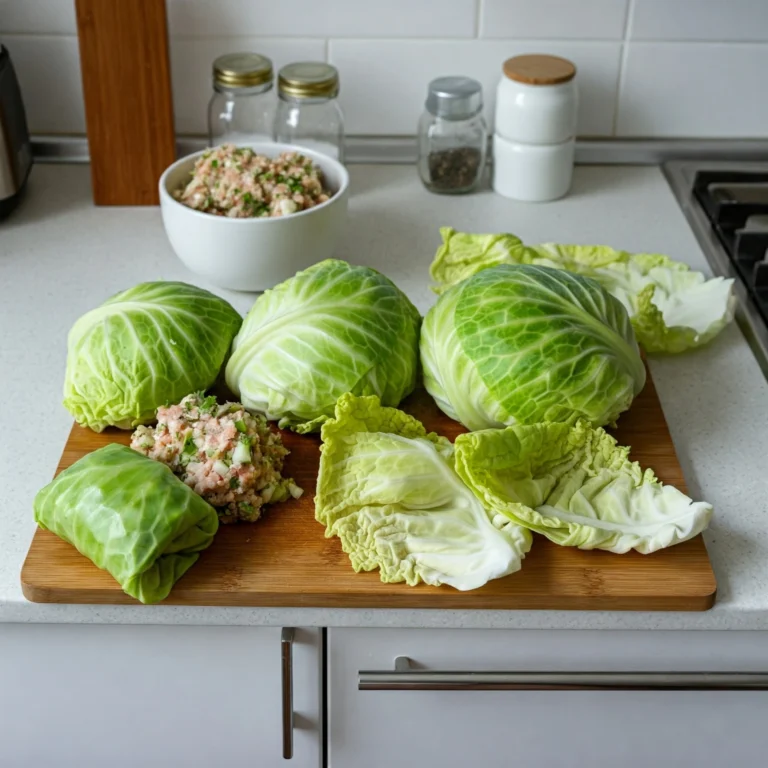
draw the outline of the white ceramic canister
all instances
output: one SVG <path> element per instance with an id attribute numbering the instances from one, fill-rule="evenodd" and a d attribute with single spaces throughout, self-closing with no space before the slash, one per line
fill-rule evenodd
<path id="1" fill-rule="evenodd" d="M 541 202 L 557 199 L 565 195 L 571 186 L 575 142 L 575 138 L 556 144 L 530 144 L 509 141 L 497 133 L 493 137 L 493 160 L 492 183 L 493 189 L 502 196 L 522 201 Z"/>
<path id="2" fill-rule="evenodd" d="M 507 140 L 533 144 L 559 144 L 575 136 L 578 102 L 578 96 L 575 78 L 576 68 L 572 62 L 556 56 L 533 54 L 513 57 L 504 62 L 502 76 L 498 84 L 495 117 L 495 132 Z"/>
<path id="3" fill-rule="evenodd" d="M 542 202 L 559 198 L 568 192 L 572 178 L 578 98 L 575 80 L 576 69 L 572 62 L 555 56 L 535 54 L 514 57 L 504 62 L 503 73 L 497 89 L 492 186 L 501 195 L 523 201 Z"/>

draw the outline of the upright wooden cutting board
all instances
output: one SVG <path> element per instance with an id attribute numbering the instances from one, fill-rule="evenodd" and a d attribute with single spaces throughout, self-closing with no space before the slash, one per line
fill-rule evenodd
<path id="1" fill-rule="evenodd" d="M 75 0 L 80 57 L 94 201 L 98 205 L 155 205 L 159 203 L 158 181 L 165 168 L 175 161 L 175 139 L 165 0 Z"/>
<path id="2" fill-rule="evenodd" d="M 172 590 L 166 604 L 218 606 L 288 606 L 369 608 L 655 610 L 702 611 L 713 605 L 717 588 L 702 536 L 651 555 L 590 552 L 556 546 L 537 534 L 520 572 L 465 593 L 450 588 L 381 583 L 377 572 L 355 574 L 337 538 L 325 539 L 323 527 L 314 520 L 313 496 L 319 460 L 319 438 L 283 432 L 283 439 L 292 452 L 285 469 L 306 491 L 301 499 L 277 505 L 258 523 L 222 526 L 213 544 Z M 50 532 L 37 530 L 21 574 L 24 595 L 34 602 L 135 604 L 108 575 Z M 616 435 L 620 443 L 632 446 L 632 458 L 654 469 L 661 480 L 686 491 L 685 482 L 651 377 L 629 413 L 622 415 Z M 100 435 L 74 425 L 57 470 L 61 471 L 89 452 L 110 442 L 129 443 L 129 433 L 111 430 Z M 422 420 L 427 428 L 453 438 L 464 429 L 440 413 L 425 391 L 413 394 L 402 407 Z"/>

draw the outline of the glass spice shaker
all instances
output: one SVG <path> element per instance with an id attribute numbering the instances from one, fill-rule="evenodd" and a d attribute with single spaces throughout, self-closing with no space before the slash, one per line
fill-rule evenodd
<path id="1" fill-rule="evenodd" d="M 300 145 L 317 151 L 344 162 L 344 123 L 343 114 L 337 100 L 339 89 L 338 70 L 331 65 L 317 62 L 300 62 L 283 66 L 278 73 L 278 101 L 273 130 L 273 137 L 276 142 Z"/>
<path id="2" fill-rule="evenodd" d="M 458 76 L 436 78 L 429 83 L 425 109 L 419 123 L 418 134 L 419 156 L 418 165 L 422 183 L 432 192 L 454 194 L 470 192 L 476 187 L 482 177 L 485 165 L 488 131 L 482 112 L 483 104 L 481 83 L 471 78 Z"/>
<path id="3" fill-rule="evenodd" d="M 255 53 L 234 53 L 217 57 L 213 63 L 213 81 L 214 93 L 209 103 L 208 114 L 209 141 L 211 146 L 226 143 L 245 145 L 255 142 L 271 141 L 271 128 L 274 112 L 274 97 L 271 91 L 274 79 L 272 62 L 269 58 Z"/>

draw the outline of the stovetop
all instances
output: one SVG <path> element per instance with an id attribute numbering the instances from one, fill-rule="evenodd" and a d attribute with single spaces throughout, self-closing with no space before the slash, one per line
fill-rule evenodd
<path id="1" fill-rule="evenodd" d="M 738 299 L 737 320 L 753 349 L 764 372 L 768 378 L 768 162 L 688 161 L 672 161 L 662 165 L 665 175 L 700 244 L 714 274 L 735 279 L 735 292 Z"/>

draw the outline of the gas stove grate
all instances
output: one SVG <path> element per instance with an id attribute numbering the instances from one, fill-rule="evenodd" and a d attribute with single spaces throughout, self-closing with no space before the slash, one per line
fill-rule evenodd
<path id="1" fill-rule="evenodd" d="M 723 171 L 699 171 L 694 176 L 693 194 L 705 212 L 715 233 L 720 241 L 739 278 L 744 283 L 764 321 L 768 324 L 768 173 Z"/>

